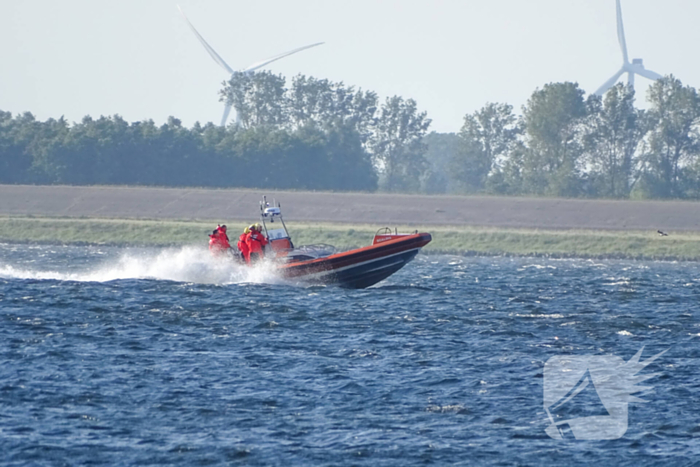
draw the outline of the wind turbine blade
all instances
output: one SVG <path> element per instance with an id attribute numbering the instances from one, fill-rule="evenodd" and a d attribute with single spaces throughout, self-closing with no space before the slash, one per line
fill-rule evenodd
<path id="1" fill-rule="evenodd" d="M 213 59 L 218 64 L 231 74 L 235 71 L 225 62 L 197 31 L 192 24 L 185 15 L 178 4 L 178 8 L 183 17 L 192 31 Z"/>
<path id="2" fill-rule="evenodd" d="M 616 0 L 617 6 L 617 30 L 619 43 L 622 51 L 624 63 L 628 63 L 628 54 L 625 36 L 622 14 L 621 4 L 621 0 Z"/>
<path id="3" fill-rule="evenodd" d="M 231 105 L 227 103 L 225 106 L 224 112 L 222 117 L 221 126 L 224 127 L 226 126 L 226 122 L 227 120 L 232 107 Z"/>
<path id="4" fill-rule="evenodd" d="M 657 80 L 662 78 L 662 75 L 659 74 L 650 70 L 644 69 L 635 69 L 634 72 L 635 73 L 648 79 L 653 80 Z"/>
<path id="5" fill-rule="evenodd" d="M 244 70 L 244 72 L 251 72 L 263 67 L 275 61 L 279 60 L 288 56 L 304 50 L 324 44 L 324 42 L 319 42 L 292 50 L 284 53 L 262 61 L 254 63 Z"/>
<path id="6" fill-rule="evenodd" d="M 601 96 L 605 94 L 619 79 L 622 75 L 626 71 L 624 67 L 619 70 L 616 74 L 602 85 L 594 94 Z"/>

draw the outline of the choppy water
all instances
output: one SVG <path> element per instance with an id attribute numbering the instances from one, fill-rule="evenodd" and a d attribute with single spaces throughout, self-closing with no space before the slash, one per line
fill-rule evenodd
<path id="1" fill-rule="evenodd" d="M 238 462 L 257 465 L 307 465 L 512 464 L 690 465 L 700 460 L 700 305 L 700 264 L 688 263 L 439 257 L 421 256 L 399 273 L 374 288 L 357 291 L 287 284 L 264 269 L 252 271 L 212 261 L 206 251 L 193 248 L 170 250 L 0 245 L 0 464 L 165 464 L 194 465 Z M 557 441 L 544 432 L 550 424 L 543 405 L 544 364 L 559 355 L 616 355 L 628 360 L 644 345 L 643 359 L 670 349 L 642 372 L 659 375 L 643 383 L 656 389 L 637 394 L 649 402 L 629 405 L 629 427 L 623 438 L 612 441 Z"/>

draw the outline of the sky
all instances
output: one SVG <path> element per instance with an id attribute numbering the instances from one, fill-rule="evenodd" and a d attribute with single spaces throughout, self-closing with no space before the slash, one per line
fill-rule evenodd
<path id="1" fill-rule="evenodd" d="M 290 79 L 299 73 L 377 92 L 382 100 L 393 95 L 414 99 L 433 121 L 431 131 L 458 132 L 466 114 L 475 112 L 489 102 L 509 102 L 519 114 L 532 92 L 550 82 L 574 81 L 591 94 L 620 68 L 622 59 L 616 36 L 615 0 L 254 0 L 0 0 L 0 110 L 16 113 L 30 111 L 40 120 L 62 116 L 74 123 L 86 116 L 120 115 L 129 122 L 151 119 L 162 124 L 171 114 L 190 127 L 195 121 L 219 123 L 223 109 L 217 95 L 228 75 L 207 54 L 176 9 L 178 2 L 194 26 L 233 69 L 242 69 L 255 62 L 301 46 L 322 41 L 326 43 L 271 64 L 267 69 Z M 700 88 L 700 62 L 697 58 L 697 46 L 700 42 L 700 0 L 621 0 L 630 58 L 643 58 L 646 67 L 663 75 L 673 74 L 687 85 Z M 641 108 L 649 81 L 637 77 L 638 104 Z"/>

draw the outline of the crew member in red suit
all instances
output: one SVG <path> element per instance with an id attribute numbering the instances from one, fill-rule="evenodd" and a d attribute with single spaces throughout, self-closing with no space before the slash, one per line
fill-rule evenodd
<path id="1" fill-rule="evenodd" d="M 250 231 L 248 227 L 246 227 L 242 234 L 239 237 L 237 244 L 239 250 L 242 258 L 247 264 L 250 260 L 249 255 L 249 249 L 247 244 L 246 239 Z"/>
<path id="2" fill-rule="evenodd" d="M 261 232 L 261 228 L 260 224 L 255 224 L 249 227 L 250 232 L 245 239 L 249 250 L 248 255 L 249 257 L 248 264 L 253 264 L 260 260 L 264 257 L 264 252 L 263 248 L 268 244 L 268 241 Z"/>
<path id="3" fill-rule="evenodd" d="M 226 225 L 220 225 L 217 227 L 219 242 L 223 249 L 227 249 L 231 248 L 229 239 L 227 235 L 227 229 Z"/>
<path id="4" fill-rule="evenodd" d="M 219 255 L 225 253 L 230 247 L 229 239 L 226 234 L 226 227 L 224 224 L 223 226 L 219 225 L 215 231 L 210 235 L 209 248 L 213 255 Z"/>

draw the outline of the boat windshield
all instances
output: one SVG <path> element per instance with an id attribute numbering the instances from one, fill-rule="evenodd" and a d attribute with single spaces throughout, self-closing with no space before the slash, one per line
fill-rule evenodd
<path id="1" fill-rule="evenodd" d="M 267 230 L 268 238 L 270 241 L 280 239 L 288 238 L 288 234 L 286 230 L 287 229 L 281 228 L 277 229 L 271 229 Z"/>

